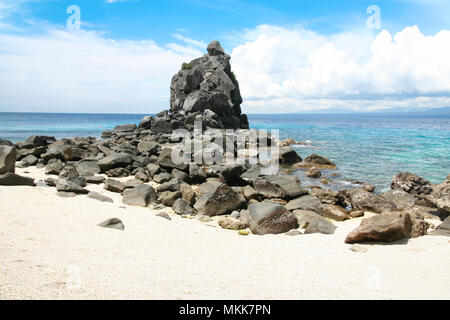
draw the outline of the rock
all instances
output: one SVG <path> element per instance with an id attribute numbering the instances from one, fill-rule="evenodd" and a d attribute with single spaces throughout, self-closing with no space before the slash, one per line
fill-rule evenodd
<path id="1" fill-rule="evenodd" d="M 151 163 L 146 166 L 146 169 L 150 178 L 153 178 L 155 175 L 160 173 L 161 171 L 161 170 L 160 166 L 156 164 Z"/>
<path id="2" fill-rule="evenodd" d="M 149 182 L 150 180 L 147 173 L 146 169 L 142 168 L 138 168 L 135 174 L 135 178 L 141 182 Z"/>
<path id="3" fill-rule="evenodd" d="M 373 193 L 375 190 L 375 186 L 370 184 L 367 184 L 363 186 L 363 190 L 365 190 L 365 191 Z"/>
<path id="4" fill-rule="evenodd" d="M 396 205 L 397 209 L 401 211 L 404 210 L 408 209 L 412 207 L 416 204 L 416 198 L 411 194 L 401 189 L 393 189 L 395 190 L 390 190 L 382 195 L 384 199 Z"/>
<path id="5" fill-rule="evenodd" d="M 125 125 L 120 125 L 115 127 L 113 131 L 120 132 L 131 132 L 137 129 L 137 125 L 135 124 L 123 124 Z"/>
<path id="6" fill-rule="evenodd" d="M 28 155 L 28 156 L 22 159 L 17 165 L 17 167 L 22 168 L 26 168 L 31 166 L 35 166 L 38 162 L 38 158 L 33 155 Z"/>
<path id="7" fill-rule="evenodd" d="M 278 234 L 287 232 L 292 229 L 297 229 L 299 225 L 296 217 L 283 206 L 275 203 L 264 202 L 262 203 L 253 203 L 249 205 L 249 226 L 252 233 L 260 235 L 269 234 Z"/>
<path id="8" fill-rule="evenodd" d="M 450 217 L 447 217 L 444 221 L 444 222 L 439 225 L 436 229 L 436 230 L 431 231 L 429 234 L 435 236 L 450 236 Z"/>
<path id="9" fill-rule="evenodd" d="M 100 174 L 101 172 L 100 166 L 95 162 L 89 161 L 85 161 L 87 162 L 79 162 L 75 164 L 75 168 L 76 168 L 80 176 L 86 177 L 91 176 L 95 176 L 96 174 Z"/>
<path id="10" fill-rule="evenodd" d="M 104 185 L 104 189 L 115 193 L 122 193 L 125 189 L 124 185 L 119 181 L 112 179 L 107 179 Z"/>
<path id="11" fill-rule="evenodd" d="M 0 185 L 7 186 L 35 186 L 34 179 L 26 177 L 21 176 L 11 172 L 8 172 L 0 176 Z"/>
<path id="12" fill-rule="evenodd" d="M 87 197 L 93 199 L 103 202 L 106 202 L 113 203 L 113 200 L 110 198 L 97 192 L 92 192 L 92 191 L 88 193 Z"/>
<path id="13" fill-rule="evenodd" d="M 139 125 L 139 129 L 147 129 L 145 130 L 151 129 L 152 123 L 153 121 L 153 117 L 151 116 L 145 116 L 141 121 Z"/>
<path id="14" fill-rule="evenodd" d="M 290 200 L 308 194 L 308 191 L 302 187 L 300 185 L 299 179 L 293 176 L 282 175 L 277 176 L 270 176 L 260 177 L 253 180 L 252 181 L 253 186 L 257 192 L 266 198 L 281 198 L 286 200 Z"/>
<path id="15" fill-rule="evenodd" d="M 319 199 L 317 197 L 310 195 L 306 195 L 299 198 L 292 200 L 291 201 L 287 203 L 286 208 L 291 211 L 300 209 L 302 210 L 313 211 L 321 215 L 323 214 L 323 206 Z"/>
<path id="16" fill-rule="evenodd" d="M 7 140 L 0 139 L 0 146 L 4 146 L 13 147 L 14 145 L 11 141 Z"/>
<path id="17" fill-rule="evenodd" d="M 222 170 L 221 174 L 229 184 L 239 183 L 241 179 L 240 175 L 246 171 L 246 169 L 244 165 L 234 164 L 236 165 L 228 165 Z"/>
<path id="18" fill-rule="evenodd" d="M 258 193 L 254 188 L 249 185 L 245 186 L 243 188 L 244 197 L 245 197 L 247 201 L 253 200 L 260 201 L 261 199 L 260 195 Z"/>
<path id="19" fill-rule="evenodd" d="M 135 206 L 147 207 L 150 203 L 154 203 L 157 199 L 157 194 L 153 187 L 146 185 L 140 185 L 133 189 L 125 190 L 123 194 L 123 203 L 128 205 Z"/>
<path id="20" fill-rule="evenodd" d="M 186 184 L 181 184 L 180 186 L 180 190 L 182 197 L 182 198 L 188 205 L 193 206 L 196 200 L 196 195 L 193 189 L 190 185 Z"/>
<path id="21" fill-rule="evenodd" d="M 338 221 L 342 221 L 346 220 L 350 218 L 345 209 L 339 206 L 334 205 L 330 204 L 324 204 L 323 207 L 323 217 L 332 219 Z"/>
<path id="22" fill-rule="evenodd" d="M 425 195 L 429 194 L 433 191 L 430 182 L 414 174 L 407 172 L 402 172 L 402 173 L 395 175 L 392 180 L 391 185 L 391 189 L 401 189 L 415 196 L 426 194 Z"/>
<path id="23" fill-rule="evenodd" d="M 130 176 L 130 171 L 126 168 L 113 168 L 115 169 L 108 170 L 105 174 L 109 177 L 115 177 L 117 178 L 122 177 L 126 177 Z"/>
<path id="24" fill-rule="evenodd" d="M 345 201 L 345 196 L 340 192 L 330 190 L 314 188 L 311 191 L 311 195 L 315 196 L 324 204 L 329 204 L 341 206 L 344 205 Z"/>
<path id="25" fill-rule="evenodd" d="M 153 181 L 160 184 L 170 181 L 172 178 L 172 177 L 169 173 L 165 172 L 158 174 L 153 177 Z"/>
<path id="26" fill-rule="evenodd" d="M 233 219 L 223 219 L 218 222 L 218 223 L 222 228 L 232 230 L 242 230 L 247 228 L 247 225 L 239 220 Z"/>
<path id="27" fill-rule="evenodd" d="M 160 154 L 157 161 L 160 167 L 170 171 L 175 168 L 182 171 L 188 172 L 189 170 L 189 165 L 184 163 L 176 164 L 173 162 L 172 157 L 172 149 L 170 148 L 165 148 Z M 181 160 L 181 155 L 180 158 Z"/>
<path id="28" fill-rule="evenodd" d="M 170 103 L 171 113 L 170 117 L 165 114 L 161 115 L 155 119 L 155 123 L 160 119 L 159 127 L 169 129 L 175 126 L 185 127 L 191 131 L 194 120 L 201 120 L 204 128 L 219 128 L 236 129 L 241 128 L 248 129 L 248 121 L 246 116 L 241 113 L 240 105 L 242 101 L 237 80 L 231 71 L 230 60 L 230 56 L 224 53 L 220 45 L 211 43 L 209 50 L 209 54 L 182 65 L 182 69 L 172 78 Z M 155 125 L 152 125 L 152 130 L 155 131 Z"/>
<path id="29" fill-rule="evenodd" d="M 79 194 L 72 192 L 67 192 L 59 191 L 58 193 L 57 191 L 57 196 L 63 198 L 72 198 L 77 196 Z"/>
<path id="30" fill-rule="evenodd" d="M 170 207 L 172 207 L 175 201 L 181 197 L 181 193 L 178 191 L 163 191 L 165 192 L 161 192 L 158 197 L 158 201 L 165 206 Z"/>
<path id="31" fill-rule="evenodd" d="M 171 221 L 171 217 L 165 212 L 162 212 L 155 215 L 156 216 L 157 216 L 165 219 Z"/>
<path id="32" fill-rule="evenodd" d="M 59 177 L 62 178 L 68 178 L 66 179 L 75 178 L 79 176 L 79 175 L 78 171 L 73 167 L 71 166 L 65 166 L 60 172 Z"/>
<path id="33" fill-rule="evenodd" d="M 351 203 L 354 209 L 358 210 L 369 211 L 376 213 L 381 213 L 384 211 L 396 211 L 397 207 L 392 203 L 372 193 L 366 191 L 362 189 L 351 189 L 349 193 Z"/>
<path id="34" fill-rule="evenodd" d="M 55 142 L 57 140 L 53 137 L 49 136 L 39 136 L 33 135 L 26 139 L 24 143 L 26 145 L 34 146 L 35 147 L 42 146 L 46 146 Z"/>
<path id="35" fill-rule="evenodd" d="M 64 164 L 58 159 L 51 159 L 46 166 L 45 171 L 46 174 L 53 175 L 59 175 L 61 171 L 64 167 Z"/>
<path id="36" fill-rule="evenodd" d="M 176 191 L 180 191 L 180 186 L 181 184 L 179 180 L 177 179 L 172 179 L 156 187 L 156 190 L 159 192 L 170 191 L 174 192 Z"/>
<path id="37" fill-rule="evenodd" d="M 412 221 L 410 215 L 408 214 L 402 216 L 390 214 L 383 214 L 364 219 L 363 219 L 359 227 L 350 232 L 346 237 L 345 242 L 350 244 L 368 241 L 375 241 L 392 242 L 400 239 L 407 238 L 410 236 L 412 229 Z"/>
<path id="38" fill-rule="evenodd" d="M 86 187 L 87 183 L 86 179 L 82 177 L 72 177 L 74 178 L 69 178 L 68 180 L 82 187 Z"/>
<path id="39" fill-rule="evenodd" d="M 352 218 L 356 218 L 364 216 L 364 211 L 358 210 L 354 210 L 350 212 L 349 215 Z"/>
<path id="40" fill-rule="evenodd" d="M 195 163 L 191 163 L 190 165 L 189 163 L 189 179 L 192 183 L 197 184 L 203 183 L 206 180 L 207 176 L 204 167 L 200 167 L 196 164 Z"/>
<path id="41" fill-rule="evenodd" d="M 173 169 L 171 173 L 172 177 L 177 179 L 181 181 L 189 182 L 189 175 L 186 173 L 177 169 Z"/>
<path id="42" fill-rule="evenodd" d="M 333 234 L 337 227 L 326 219 L 321 216 L 315 212 L 306 210 L 296 210 L 292 212 L 297 219 L 300 227 L 305 229 L 305 234 L 317 233 L 328 234 Z"/>
<path id="43" fill-rule="evenodd" d="M 217 184 L 207 193 L 200 197 L 195 203 L 194 207 L 198 213 L 203 215 L 212 216 L 228 214 L 234 211 L 239 209 L 246 208 L 247 204 L 243 195 L 236 192 L 230 187 L 225 184 Z"/>
<path id="44" fill-rule="evenodd" d="M 57 179 L 53 178 L 46 178 L 48 179 L 44 179 L 46 180 L 44 181 L 47 186 L 52 187 L 56 187 Z"/>
<path id="45" fill-rule="evenodd" d="M 64 192 L 72 192 L 78 194 L 86 194 L 90 192 L 79 185 L 67 179 L 61 178 L 59 179 L 58 179 L 56 183 L 56 187 L 57 191 Z"/>
<path id="46" fill-rule="evenodd" d="M 304 162 L 313 164 L 321 166 L 336 166 L 333 162 L 326 158 L 316 154 L 311 154 L 311 155 L 304 159 Z"/>
<path id="47" fill-rule="evenodd" d="M 85 178 L 87 183 L 96 184 L 100 184 L 105 182 L 105 177 L 101 176 L 86 176 Z"/>
<path id="48" fill-rule="evenodd" d="M 313 167 L 307 171 L 306 171 L 305 175 L 311 178 L 320 178 L 321 176 L 321 172 L 317 167 Z"/>
<path id="49" fill-rule="evenodd" d="M 140 141 L 137 147 L 139 153 L 144 153 L 144 152 L 148 155 L 158 154 L 157 153 L 159 148 L 159 144 L 157 142 L 153 141 Z"/>
<path id="50" fill-rule="evenodd" d="M 17 151 L 15 147 L 6 146 L 4 145 L 0 145 L 0 174 L 13 173 L 15 172 L 15 166 L 17 155 Z"/>
<path id="51" fill-rule="evenodd" d="M 111 169 L 119 167 L 125 167 L 132 164 L 133 163 L 133 159 L 132 158 L 129 154 L 123 153 L 111 153 L 111 154 L 104 158 L 98 161 L 97 163 L 103 172 L 105 172 Z"/>
<path id="52" fill-rule="evenodd" d="M 225 55 L 225 52 L 218 41 L 213 41 L 208 45 L 207 49 L 209 57 L 210 56 Z"/>
<path id="53" fill-rule="evenodd" d="M 288 146 L 284 147 L 279 148 L 279 158 L 280 164 L 289 165 L 297 163 L 302 161 L 302 159 L 293 148 L 292 148 Z"/>
<path id="54" fill-rule="evenodd" d="M 116 218 L 111 218 L 97 225 L 100 227 L 105 228 L 109 228 L 124 231 L 125 229 L 125 227 L 123 223 L 120 219 Z"/>
<path id="55" fill-rule="evenodd" d="M 82 159 L 86 156 L 84 150 L 81 149 L 75 146 L 67 146 L 61 151 L 61 155 L 64 159 L 66 161 L 77 161 Z"/>
<path id="56" fill-rule="evenodd" d="M 195 213 L 195 210 L 187 203 L 182 199 L 178 198 L 174 203 L 172 207 L 172 210 L 176 213 L 180 215 L 191 215 Z"/>
<path id="57" fill-rule="evenodd" d="M 144 183 L 140 180 L 134 179 L 128 179 L 124 184 L 125 189 L 131 189 L 143 184 Z"/>
<path id="58" fill-rule="evenodd" d="M 290 236 L 295 236 L 302 235 L 302 231 L 301 233 L 300 231 L 296 229 L 293 229 L 289 231 L 284 234 Z"/>

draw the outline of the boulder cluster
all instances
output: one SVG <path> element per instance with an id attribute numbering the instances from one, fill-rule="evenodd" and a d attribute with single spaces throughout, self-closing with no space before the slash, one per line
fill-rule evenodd
<path id="1" fill-rule="evenodd" d="M 69 197 L 81 195 L 103 202 L 114 202 L 110 197 L 89 190 L 89 184 L 103 184 L 105 191 L 121 194 L 123 205 L 156 208 L 170 207 L 176 214 L 205 221 L 220 215 L 219 225 L 225 229 L 240 230 L 240 234 L 248 234 L 247 229 L 257 235 L 286 233 L 292 235 L 315 233 L 333 234 L 337 227 L 335 222 L 359 218 L 370 212 L 373 216 L 363 220 L 360 226 L 347 236 L 346 242 L 382 241 L 391 242 L 399 239 L 423 236 L 433 227 L 426 219 L 448 219 L 429 234 L 450 235 L 450 176 L 441 184 L 435 185 L 411 173 L 400 173 L 393 178 L 390 191 L 376 195 L 373 186 L 366 185 L 362 188 L 336 191 L 313 187 L 306 188 L 296 176 L 285 173 L 299 169 L 307 171 L 307 176 L 321 178 L 321 170 L 336 170 L 336 163 L 314 153 L 303 160 L 291 146 L 292 140 L 281 141 L 271 137 L 269 145 L 278 147 L 279 164 L 289 170 L 276 173 L 265 172 L 263 165 L 246 160 L 242 163 L 228 163 L 226 158 L 235 156 L 244 151 L 237 148 L 235 139 L 231 139 L 232 151 L 217 163 L 210 164 L 193 162 L 195 154 L 189 155 L 190 162 L 175 162 L 173 152 L 185 138 L 173 139 L 171 133 L 178 128 L 192 130 L 195 121 L 200 121 L 205 129 L 214 128 L 225 134 L 225 129 L 237 129 L 237 134 L 249 131 L 247 117 L 241 113 L 240 105 L 242 101 L 237 81 L 230 68 L 230 57 L 226 55 L 219 43 L 215 41 L 208 46 L 208 54 L 187 64 L 173 77 L 171 85 L 171 108 L 156 115 L 145 117 L 140 124 L 119 125 L 113 130 L 104 132 L 101 139 L 91 137 L 62 139 L 44 136 L 32 136 L 24 142 L 15 144 L 4 140 L 0 140 L 0 185 L 46 185 L 56 188 L 58 196 Z M 32 179 L 15 174 L 15 167 L 26 168 L 33 166 L 44 170 L 49 178 L 37 183 Z M 125 230 L 120 221 L 112 220 L 101 225 Z"/>

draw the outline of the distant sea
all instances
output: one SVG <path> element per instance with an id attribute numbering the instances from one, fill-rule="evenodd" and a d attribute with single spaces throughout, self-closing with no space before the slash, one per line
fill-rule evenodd
<path id="1" fill-rule="evenodd" d="M 354 113 L 352 114 L 293 114 L 249 115 L 250 127 L 257 129 L 280 129 L 280 138 L 291 138 L 298 141 L 308 142 L 308 146 L 298 145 L 293 146 L 303 158 L 314 152 L 329 158 L 337 164 L 339 176 L 333 178 L 333 184 L 326 186 L 316 180 L 309 179 L 300 171 L 296 173 L 305 185 L 317 185 L 334 189 L 337 188 L 357 186 L 355 182 L 360 181 L 375 184 L 379 192 L 388 188 L 393 175 L 402 171 L 409 171 L 424 177 L 434 183 L 440 183 L 450 172 L 450 114 L 436 114 Z M 0 138 L 17 142 L 25 140 L 29 135 L 51 135 L 57 138 L 80 136 L 89 136 L 100 137 L 102 131 L 114 128 L 118 124 L 134 123 L 138 124 L 145 115 L 131 114 L 60 114 L 38 113 L 0 113 Z M 323 171 L 325 177 L 331 177 L 332 172 Z"/>

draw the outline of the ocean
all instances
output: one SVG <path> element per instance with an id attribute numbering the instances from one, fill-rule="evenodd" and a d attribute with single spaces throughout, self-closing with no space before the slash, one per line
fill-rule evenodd
<path id="1" fill-rule="evenodd" d="M 314 152 L 333 160 L 338 166 L 337 177 L 333 177 L 331 185 L 323 185 L 320 180 L 307 178 L 302 171 L 295 172 L 305 185 L 316 185 L 333 189 L 356 186 L 358 181 L 374 184 L 379 192 L 388 189 L 393 175 L 402 171 L 409 171 L 417 174 L 434 183 L 440 183 L 450 172 L 450 114 L 414 114 L 355 113 L 351 114 L 293 114 L 249 115 L 250 127 L 256 129 L 278 129 L 282 139 L 289 138 L 304 142 L 308 141 L 308 145 L 293 145 L 294 148 L 303 158 Z M 131 114 L 59 114 L 37 113 L 0 113 L 0 138 L 17 142 L 25 140 L 29 135 L 51 135 L 57 138 L 80 136 L 90 136 L 99 137 L 102 131 L 114 128 L 118 124 L 134 123 L 138 124 L 145 115 Z M 323 171 L 324 177 L 332 177 L 332 171 Z"/>

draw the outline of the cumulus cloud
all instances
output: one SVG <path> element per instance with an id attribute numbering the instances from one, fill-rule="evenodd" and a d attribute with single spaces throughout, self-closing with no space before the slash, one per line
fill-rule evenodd
<path id="1" fill-rule="evenodd" d="M 152 113 L 168 107 L 169 99 L 169 86 L 172 75 L 178 71 L 182 63 L 198 56 L 201 52 L 190 47 L 174 46 L 163 47 L 150 40 L 134 41 L 106 39 L 97 33 L 85 31 L 71 32 L 61 29 L 50 29 L 40 35 L 24 35 L 0 34 L 0 111 L 20 111 L 85 112 Z"/>
<path id="2" fill-rule="evenodd" d="M 450 94 L 450 65 L 447 60 L 450 55 L 450 31 L 444 30 L 432 36 L 424 36 L 417 26 L 407 27 L 393 36 L 385 30 L 374 36 L 365 29 L 328 36 L 324 36 L 301 28 L 291 28 L 263 25 L 242 35 L 246 42 L 232 50 L 233 68 L 240 82 L 242 94 L 246 100 L 244 106 L 245 112 L 271 112 L 275 106 L 281 112 L 291 112 L 329 108 L 343 108 L 355 110 L 370 110 L 399 107 L 436 107 L 449 106 Z"/>

